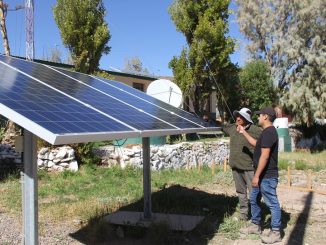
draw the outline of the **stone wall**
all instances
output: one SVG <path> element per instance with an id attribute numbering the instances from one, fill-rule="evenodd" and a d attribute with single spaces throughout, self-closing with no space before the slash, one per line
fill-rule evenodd
<path id="1" fill-rule="evenodd" d="M 74 171 L 78 171 L 78 164 L 76 160 L 75 159 L 75 154 L 73 149 L 69 146 L 61 146 L 63 147 L 52 148 L 54 149 L 46 148 L 46 147 L 39 150 L 37 163 L 39 169 L 45 169 L 49 171 L 62 171 L 67 170 Z"/>
<path id="2" fill-rule="evenodd" d="M 222 164 L 229 155 L 229 146 L 227 142 L 223 141 L 217 141 L 215 142 L 200 142 L 192 143 L 186 142 L 174 145 L 152 146 L 150 155 L 151 159 L 151 166 L 153 170 L 172 169 L 197 166 L 199 162 L 203 165 L 211 165 L 214 158 L 215 164 Z M 142 167 L 142 147 L 137 145 L 126 148 L 122 147 L 106 146 L 94 149 L 94 153 L 98 156 L 102 158 L 102 164 L 109 166 L 117 165 L 123 168 L 129 165 L 137 167 Z"/>
<path id="3" fill-rule="evenodd" d="M 151 167 L 153 170 L 170 169 L 174 169 L 186 167 L 196 167 L 200 163 L 203 165 L 211 165 L 214 159 L 215 164 L 222 164 L 229 155 L 229 147 L 228 142 L 222 141 L 217 141 L 215 142 L 200 142 L 192 143 L 186 142 L 173 145 L 151 146 L 151 151 L 150 155 L 151 161 Z M 61 146 L 63 147 L 51 148 L 41 148 L 38 153 L 37 159 L 38 169 L 45 169 L 48 171 L 63 171 L 65 170 L 78 171 L 78 164 L 75 158 L 74 150 L 69 146 Z M 102 159 L 102 164 L 108 166 L 120 166 L 124 168 L 128 165 L 136 167 L 142 167 L 142 149 L 140 145 L 136 145 L 129 147 L 116 147 L 110 145 L 94 149 L 94 153 Z M 15 150 L 8 145 L 0 145 L 0 167 L 6 164 L 9 166 L 22 166 L 20 155 L 14 151 Z"/>

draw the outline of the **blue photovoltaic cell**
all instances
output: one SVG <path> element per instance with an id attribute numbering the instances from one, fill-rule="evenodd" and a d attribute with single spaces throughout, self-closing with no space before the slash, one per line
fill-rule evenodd
<path id="1" fill-rule="evenodd" d="M 87 133 L 125 131 L 134 131 L 127 127 L 87 107 L 62 94 L 44 85 L 39 83 L 32 79 L 0 63 L 0 103 L 13 110 L 44 128 L 55 134 L 78 133 L 82 134 Z M 1 56 L 1 60 L 6 60 Z"/>
<path id="2" fill-rule="evenodd" d="M 63 69 L 53 68 L 67 75 L 85 83 L 89 85 L 93 88 L 97 89 L 113 96 L 121 101 L 125 101 L 132 105 L 149 113 L 161 119 L 174 125 L 179 128 L 202 128 L 202 126 L 198 123 L 202 123 L 202 121 L 197 120 L 197 118 L 193 116 L 175 108 L 167 104 L 166 106 L 167 108 L 172 107 L 173 112 L 183 112 L 182 115 L 171 114 L 170 110 L 154 105 L 160 100 L 152 100 L 152 97 L 146 94 L 142 93 L 142 97 L 141 99 L 131 94 L 116 87 L 111 86 L 107 81 L 102 81 L 92 77 L 85 74 L 70 71 Z M 197 122 L 198 124 L 190 121 L 190 118 Z M 188 121 L 182 116 L 183 115 L 187 116 Z M 134 94 L 136 90 L 138 94 L 138 90 L 133 89 Z M 108 81 L 114 83 L 118 82 Z M 160 101 L 161 104 L 165 103 Z"/>
<path id="3" fill-rule="evenodd" d="M 159 107 L 163 108 L 168 111 L 173 112 L 181 117 L 186 118 L 191 121 L 197 124 L 202 125 L 204 124 L 203 120 L 195 115 L 191 113 L 181 109 L 171 106 L 171 105 L 164 102 L 146 94 L 146 93 L 119 82 L 106 79 L 102 78 L 98 78 L 101 80 L 111 85 L 121 89 L 128 93 L 130 93 L 155 105 Z"/>
<path id="4" fill-rule="evenodd" d="M 43 65 L 32 62 L 28 62 L 17 59 L 0 56 L 0 60 L 1 60 L 27 74 L 47 84 L 56 89 L 60 90 L 66 94 L 78 99 L 84 103 L 88 104 L 102 112 L 103 112 L 119 120 L 124 122 L 138 130 L 156 130 L 175 129 L 177 128 L 145 113 L 137 109 L 131 107 L 118 100 L 112 98 L 81 83 L 69 78 L 66 76 L 61 74 L 54 70 Z M 62 107 L 62 113 L 70 106 L 67 105 Z"/>

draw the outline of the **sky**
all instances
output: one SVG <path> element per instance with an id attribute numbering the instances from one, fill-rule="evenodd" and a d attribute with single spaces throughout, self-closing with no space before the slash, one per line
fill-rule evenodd
<path id="1" fill-rule="evenodd" d="M 178 56 L 186 43 L 184 36 L 176 30 L 168 12 L 168 7 L 172 4 L 172 0 L 103 0 L 107 13 L 105 18 L 110 30 L 111 38 L 108 44 L 111 48 L 109 55 L 103 55 L 100 61 L 100 68 L 107 70 L 122 70 L 128 58 L 137 57 L 142 61 L 143 67 L 148 69 L 151 74 L 158 76 L 172 76 L 172 70 L 168 68 L 168 63 L 174 56 Z M 62 43 L 59 30 L 54 20 L 52 9 L 56 2 L 55 0 L 34 0 L 34 32 L 35 54 L 35 59 L 41 59 L 50 55 L 52 49 L 60 49 L 64 61 L 66 58 L 67 50 Z M 10 48 L 11 48 L 11 55 L 25 56 L 25 19 L 24 10 L 18 10 L 16 11 L 8 11 L 6 22 Z M 238 47 L 231 57 L 232 62 L 241 66 L 246 62 L 245 40 L 240 31 L 234 15 L 230 15 L 229 35 L 238 40 Z M 3 0 L 9 5 L 9 9 L 13 9 L 18 5 L 24 3 L 24 0 Z M 3 46 L 0 44 L 0 52 L 3 53 Z M 235 5 L 231 2 L 231 8 L 235 10 Z"/>

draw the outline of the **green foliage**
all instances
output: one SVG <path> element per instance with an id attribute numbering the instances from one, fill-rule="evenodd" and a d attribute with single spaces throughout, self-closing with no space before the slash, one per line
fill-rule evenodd
<path id="1" fill-rule="evenodd" d="M 114 76 L 113 76 L 107 72 L 105 71 L 98 70 L 94 72 L 94 76 L 100 77 L 110 80 L 114 80 Z"/>
<path id="2" fill-rule="evenodd" d="M 90 143 L 85 143 L 73 144 L 72 146 L 75 151 L 76 160 L 80 163 L 85 164 L 95 164 L 95 165 L 100 163 L 101 159 L 94 154 L 92 150 L 94 148 L 95 144 L 94 142 L 88 142 Z"/>
<path id="3" fill-rule="evenodd" d="M 240 236 L 239 231 L 241 227 L 243 224 L 243 222 L 241 222 L 237 221 L 230 216 L 226 217 L 225 217 L 224 221 L 220 226 L 218 232 L 223 234 L 226 237 L 232 240 L 235 240 L 239 238 Z"/>
<path id="4" fill-rule="evenodd" d="M 239 76 L 240 78 L 240 99 L 241 107 L 248 107 L 253 111 L 258 110 L 266 106 L 270 106 L 274 103 L 276 99 L 276 95 L 275 90 L 273 87 L 272 80 L 270 75 L 270 71 L 268 65 L 262 60 L 251 61 L 252 62 L 247 63 L 241 71 Z"/>
<path id="5" fill-rule="evenodd" d="M 279 86 L 280 91 L 279 95 L 281 104 L 292 113 L 296 121 L 311 126 L 316 118 L 322 119 L 326 117 L 326 37 L 325 33 L 326 23 L 326 2 L 321 0 L 302 0 L 298 1 L 266 0 L 257 1 L 247 0 L 235 0 L 238 4 L 238 22 L 241 30 L 249 41 L 248 45 L 248 49 L 253 57 L 259 57 L 265 60 L 270 68 L 274 84 Z"/>
<path id="6" fill-rule="evenodd" d="M 174 56 L 170 62 L 168 67 L 172 68 L 176 83 L 179 85 L 185 95 L 192 99 L 195 111 L 201 113 L 208 105 L 208 99 L 214 85 L 216 87 L 214 80 L 222 87 L 225 87 L 225 81 L 222 76 L 231 64 L 229 56 L 234 50 L 234 40 L 227 36 L 228 30 L 228 26 L 227 21 L 229 14 L 228 10 L 229 0 L 222 0 L 218 1 L 214 0 L 175 0 L 169 8 L 169 12 L 172 20 L 175 24 L 177 29 L 185 35 L 188 46 L 184 48 L 179 56 Z"/>
<path id="7" fill-rule="evenodd" d="M 108 54 L 111 48 L 107 44 L 110 39 L 110 33 L 107 24 L 104 20 L 105 12 L 105 8 L 102 0 L 58 0 L 53 9 L 55 20 L 59 28 L 63 42 L 69 50 L 74 61 L 76 71 L 87 73 L 92 73 L 99 67 L 99 61 L 103 53 Z"/>
<path id="8" fill-rule="evenodd" d="M 309 167 L 306 162 L 302 161 L 296 161 L 295 164 L 295 169 L 298 170 L 305 170 L 309 168 Z"/>
<path id="9" fill-rule="evenodd" d="M 291 167 L 291 163 L 287 160 L 283 159 L 279 159 L 278 164 L 278 169 L 281 170 L 287 170 L 290 165 Z"/>

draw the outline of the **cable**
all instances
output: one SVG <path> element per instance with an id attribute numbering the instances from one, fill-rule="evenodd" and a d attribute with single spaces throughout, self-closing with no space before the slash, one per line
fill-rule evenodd
<path id="1" fill-rule="evenodd" d="M 122 140 L 123 139 L 118 139 L 114 140 L 118 143 L 117 144 L 113 144 L 113 146 L 117 147 L 121 148 L 120 147 L 124 145 L 127 140 L 127 138 L 125 139 L 124 140 L 122 144 L 119 144 L 118 140 Z"/>

